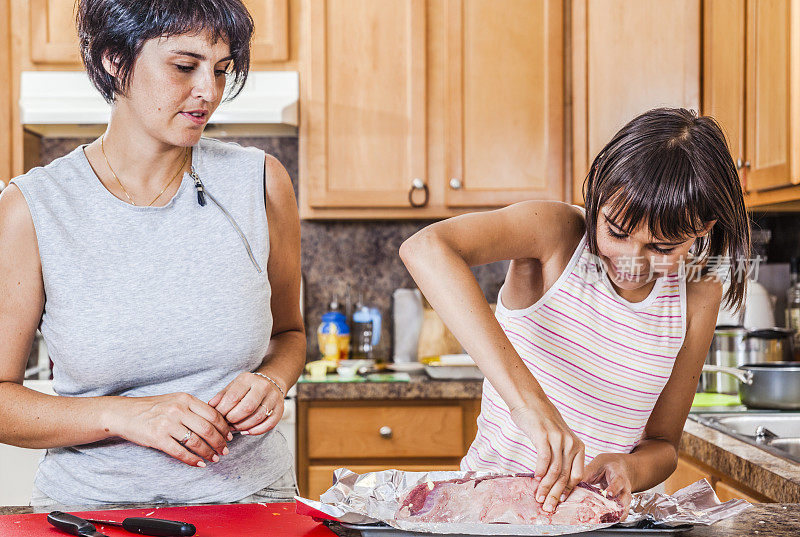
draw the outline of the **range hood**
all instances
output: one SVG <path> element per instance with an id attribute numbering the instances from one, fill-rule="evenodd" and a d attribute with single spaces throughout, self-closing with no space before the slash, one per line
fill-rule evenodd
<path id="1" fill-rule="evenodd" d="M 83 135 L 102 132 L 110 117 L 110 107 L 92 85 L 87 74 L 82 71 L 27 71 L 21 73 L 19 102 L 21 122 L 26 130 L 45 136 L 58 136 Z M 294 71 L 250 71 L 245 87 L 233 101 L 222 103 L 214 113 L 205 131 L 223 135 L 296 134 L 298 122 L 298 108 L 297 104 L 299 93 L 298 74 Z"/>

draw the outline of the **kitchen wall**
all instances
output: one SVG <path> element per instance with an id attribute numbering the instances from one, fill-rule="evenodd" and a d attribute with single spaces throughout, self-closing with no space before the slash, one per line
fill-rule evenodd
<path id="1" fill-rule="evenodd" d="M 379 308 L 384 316 L 382 336 L 377 352 L 391 357 L 391 336 L 393 328 L 391 317 L 392 292 L 398 287 L 414 287 L 413 281 L 403 265 L 397 253 L 402 241 L 429 223 L 425 221 L 333 221 L 329 222 L 305 221 L 301 223 L 302 241 L 302 268 L 305 284 L 305 313 L 308 342 L 307 359 L 314 360 L 319 358 L 315 335 L 316 329 L 333 293 L 337 293 L 342 301 L 347 283 L 353 290 L 353 301 L 361 291 L 366 303 Z M 287 169 L 297 192 L 298 176 L 298 137 L 228 138 L 241 144 L 260 148 L 276 157 Z M 476 268 L 474 272 L 489 301 L 494 302 L 505 275 L 506 263 L 496 263 Z M 69 152 L 78 145 L 92 141 L 72 138 L 43 138 L 41 146 L 41 162 L 45 164 Z"/>

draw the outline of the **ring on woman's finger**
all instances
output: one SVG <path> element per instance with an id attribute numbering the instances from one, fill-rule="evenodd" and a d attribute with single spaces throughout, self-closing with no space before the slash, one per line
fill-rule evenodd
<path id="1" fill-rule="evenodd" d="M 270 409 L 266 410 L 266 417 L 268 418 L 274 413 L 274 409 Z M 263 407 L 266 409 L 266 406 Z"/>
<path id="2" fill-rule="evenodd" d="M 190 439 L 193 433 L 190 429 L 182 438 L 179 442 L 180 444 L 185 445 Z"/>

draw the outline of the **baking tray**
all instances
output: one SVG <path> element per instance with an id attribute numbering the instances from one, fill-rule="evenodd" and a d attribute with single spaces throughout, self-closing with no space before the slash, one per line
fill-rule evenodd
<path id="1" fill-rule="evenodd" d="M 673 527 L 655 527 L 648 522 L 641 522 L 634 527 L 615 526 L 593 531 L 571 534 L 570 535 L 585 537 L 619 537 L 644 536 L 670 536 L 679 535 L 692 529 L 694 525 L 684 525 Z M 362 537 L 420 537 L 431 536 L 436 534 L 413 532 L 397 529 L 382 523 L 363 525 L 335 522 L 340 526 L 349 530 L 359 531 Z M 447 534 L 446 537 L 475 537 L 467 534 Z"/>
<path id="2" fill-rule="evenodd" d="M 483 380 L 484 376 L 480 369 L 476 366 L 467 366 L 459 365 L 455 366 L 425 365 L 425 372 L 432 378 L 436 380 Z"/>

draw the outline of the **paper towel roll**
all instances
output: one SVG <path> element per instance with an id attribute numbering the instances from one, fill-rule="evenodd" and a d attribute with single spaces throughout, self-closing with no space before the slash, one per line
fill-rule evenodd
<path id="1" fill-rule="evenodd" d="M 393 297 L 393 330 L 394 348 L 393 361 L 397 363 L 417 361 L 417 350 L 423 315 L 422 295 L 418 289 L 401 289 L 394 290 Z"/>

